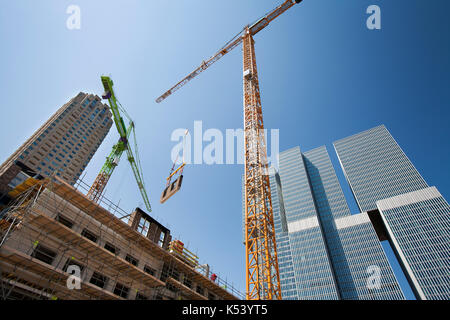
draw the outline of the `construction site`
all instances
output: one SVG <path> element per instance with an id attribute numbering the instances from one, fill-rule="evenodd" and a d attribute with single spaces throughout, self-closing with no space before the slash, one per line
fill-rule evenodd
<path id="1" fill-rule="evenodd" d="M 243 299 L 243 295 L 212 271 L 208 265 L 199 265 L 197 257 L 184 247 L 181 241 L 172 239 L 169 230 L 138 208 L 129 215 L 104 197 L 97 203 L 86 197 L 87 186 L 80 183 L 75 186 L 71 186 L 56 176 L 39 180 L 30 177 L 8 194 L 15 199 L 2 213 L 0 222 L 1 234 L 0 247 L 1 299 L 10 300 L 34 299 L 69 300 L 101 299 L 114 300 L 128 299 L 143 300 L 223 300 Z M 80 272 L 78 289 L 68 285 L 71 273 L 68 273 L 68 266 L 77 266 Z"/>
<path id="2" fill-rule="evenodd" d="M 245 141 L 245 187 L 243 193 L 245 205 L 245 269 L 246 291 L 245 296 L 211 270 L 207 264 L 199 265 L 198 257 L 187 249 L 180 239 L 172 239 L 169 229 L 150 216 L 151 208 L 145 185 L 135 137 L 135 125 L 116 97 L 110 76 L 101 76 L 104 92 L 101 97 L 81 92 L 61 108 L 0 167 L 1 212 L 0 217 L 0 250 L 1 298 L 9 300 L 18 299 L 45 299 L 58 300 L 81 299 L 191 300 L 282 299 L 267 160 L 267 154 L 253 36 L 260 32 L 274 20 L 302 0 L 286 0 L 255 22 L 244 27 L 241 32 L 186 77 L 155 100 L 160 103 L 233 49 L 242 44 L 243 58 L 243 106 Z M 104 197 L 104 189 L 125 152 L 146 209 L 137 208 L 132 212 L 126 212 Z M 113 123 L 120 137 L 91 186 L 79 178 Z M 160 199 L 161 205 L 181 189 L 185 157 L 178 168 L 173 166 Z"/>
<path id="3" fill-rule="evenodd" d="M 134 124 L 115 97 L 112 80 L 108 77 L 101 77 L 105 91 L 101 98 L 109 101 L 109 105 L 102 104 L 100 97 L 82 92 L 65 104 L 12 155 L 0 167 L 1 184 L 0 249 L 1 298 L 5 300 L 40 299 L 76 300 L 97 299 L 168 300 L 205 300 L 242 299 L 244 295 L 211 270 L 208 264 L 200 265 L 198 256 L 190 251 L 180 239 L 173 239 L 169 229 L 150 216 L 151 208 L 145 187 L 136 141 L 130 137 L 134 132 Z M 121 157 L 125 151 L 147 211 L 138 207 L 132 212 L 126 212 L 105 197 L 104 190 Z M 114 121 L 120 137 L 92 185 L 85 184 L 80 175 L 111 126 Z M 183 165 L 169 176 L 163 202 L 180 189 Z M 123 116 L 128 118 L 129 126 L 125 127 Z M 180 175 L 171 184 L 170 179 L 176 174 Z"/>

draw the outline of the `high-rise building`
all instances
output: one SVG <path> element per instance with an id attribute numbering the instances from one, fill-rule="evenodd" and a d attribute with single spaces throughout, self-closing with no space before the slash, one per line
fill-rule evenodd
<path id="1" fill-rule="evenodd" d="M 372 210 L 377 208 L 376 201 L 388 198 L 409 192 L 429 187 L 383 124 L 374 128 L 334 142 L 334 146 L 346 178 L 354 195 L 361 212 Z"/>
<path id="2" fill-rule="evenodd" d="M 270 169 L 271 192 L 280 276 L 280 281 L 283 299 L 347 299 L 359 300 L 368 299 L 405 299 L 381 245 L 380 240 L 366 212 L 355 215 L 351 214 L 325 146 L 303 153 L 298 146 L 280 153 L 279 174 L 274 168 Z"/>
<path id="3" fill-rule="evenodd" d="M 297 299 L 304 299 L 308 300 L 317 299 L 339 299 L 339 295 L 329 253 L 316 209 L 314 198 L 300 148 L 297 147 L 280 153 L 279 161 L 282 195 L 284 204 L 290 248 L 296 288 L 297 288 Z"/>
<path id="4" fill-rule="evenodd" d="M 326 148 L 323 146 L 304 153 L 303 157 L 324 236 L 331 259 L 333 268 L 337 282 L 337 287 L 342 299 L 372 300 L 377 299 L 404 299 L 403 295 L 375 231 L 366 212 L 351 215 L 349 208 L 328 154 Z M 378 272 L 380 276 L 378 284 L 371 283 L 374 274 Z"/>
<path id="5" fill-rule="evenodd" d="M 367 213 L 351 215 L 330 159 L 324 146 L 304 153 L 301 152 L 299 146 L 280 153 L 280 174 L 271 172 L 271 187 L 280 271 L 283 298 L 294 299 L 398 299 L 404 298 Z M 379 283 L 371 284 L 371 278 L 375 272 L 379 275 Z"/>
<path id="6" fill-rule="evenodd" d="M 98 96 L 81 92 L 65 104 L 49 119 L 19 148 L 0 166 L 0 193 L 6 193 L 30 176 L 40 175 L 44 177 L 49 176 L 54 173 L 69 184 L 74 184 L 78 179 L 99 146 L 107 134 L 112 124 L 112 116 L 108 106 L 102 103 Z"/>
<path id="7" fill-rule="evenodd" d="M 419 298 L 424 299 L 450 299 L 450 247 L 449 243 L 450 235 L 450 206 L 435 187 L 431 187 L 378 201 L 377 205 L 393 246 Z"/>
<path id="8" fill-rule="evenodd" d="M 450 206 L 435 187 L 429 187 L 425 181 L 388 131 L 385 126 L 379 126 L 374 128 L 338 141 L 334 143 L 340 162 L 352 191 L 359 206 L 362 211 L 367 211 L 380 237 L 388 239 L 417 298 L 422 299 L 450 299 Z"/>
<path id="9" fill-rule="evenodd" d="M 281 187 L 281 181 L 278 172 L 273 168 L 269 169 L 270 174 L 269 174 L 274 223 L 276 239 L 278 262 L 280 277 L 280 283 L 282 294 L 282 300 L 293 300 L 298 299 L 298 295 L 294 272 L 288 231 L 283 198 Z"/>

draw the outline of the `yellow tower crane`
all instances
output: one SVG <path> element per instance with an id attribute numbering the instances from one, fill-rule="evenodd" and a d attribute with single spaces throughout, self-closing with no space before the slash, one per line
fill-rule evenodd
<path id="1" fill-rule="evenodd" d="M 240 44 L 243 43 L 243 92 L 244 96 L 243 103 L 245 144 L 245 214 L 246 278 L 246 300 L 281 299 L 281 292 L 271 197 L 267 160 L 267 155 L 258 77 L 253 36 L 263 29 L 272 21 L 297 3 L 303 0 L 286 0 L 281 4 L 251 25 L 247 26 L 208 60 L 202 62 L 200 66 L 155 100 L 159 103 L 205 70 L 222 57 Z"/>

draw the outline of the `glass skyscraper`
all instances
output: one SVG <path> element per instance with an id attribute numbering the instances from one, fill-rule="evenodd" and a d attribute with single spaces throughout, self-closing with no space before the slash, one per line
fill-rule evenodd
<path id="1" fill-rule="evenodd" d="M 298 299 L 297 287 L 295 280 L 295 275 L 292 262 L 292 258 L 287 227 L 287 225 L 283 199 L 281 189 L 281 183 L 279 175 L 273 168 L 268 169 L 270 173 L 269 180 L 270 178 L 271 195 L 274 219 L 274 223 L 276 238 L 278 262 L 280 274 L 280 282 L 282 293 L 282 298 L 285 300 L 293 300 Z"/>
<path id="2" fill-rule="evenodd" d="M 450 299 L 450 247 L 449 243 L 450 233 L 450 206 L 435 187 L 431 187 L 376 202 L 396 251 L 409 276 L 417 295 L 423 299 Z"/>
<path id="3" fill-rule="evenodd" d="M 303 157 L 314 197 L 319 218 L 322 227 L 328 250 L 329 250 L 339 292 L 342 299 L 402 299 L 403 296 L 375 231 L 366 212 L 355 215 L 351 214 L 325 146 L 303 153 Z M 372 272 L 379 272 L 379 284 L 375 287 L 370 285 L 371 276 Z"/>
<path id="4" fill-rule="evenodd" d="M 373 227 L 366 213 L 351 215 L 325 147 L 321 147 L 304 153 L 301 152 L 299 146 L 280 153 L 279 174 L 272 169 L 270 175 L 272 198 L 282 293 L 283 299 L 403 299 L 403 295 L 393 273 Z M 378 272 L 380 282 L 374 286 L 370 285 L 371 276 L 374 271 Z"/>
<path id="5" fill-rule="evenodd" d="M 283 299 L 330 299 L 367 300 L 380 299 L 386 300 L 405 299 L 381 244 L 382 240 L 388 240 L 417 299 L 450 299 L 450 206 L 436 188 L 428 185 L 385 127 L 382 125 L 334 142 L 334 146 L 340 163 L 360 210 L 358 214 L 351 214 L 326 148 L 321 147 L 305 152 L 296 147 L 279 153 L 279 171 L 269 170 L 282 295 Z"/>
<path id="6" fill-rule="evenodd" d="M 280 153 L 280 172 L 282 195 L 284 203 L 285 213 L 295 281 L 297 292 L 297 299 L 339 299 L 339 294 L 336 285 L 336 281 L 324 236 L 320 223 L 304 162 L 299 147 Z"/>
<path id="7" fill-rule="evenodd" d="M 429 187 L 385 127 L 379 126 L 374 128 L 338 141 L 334 145 L 347 179 L 361 211 L 370 211 L 370 215 L 375 219 L 379 218 L 378 229 L 379 234 L 385 233 L 385 237 L 388 238 L 417 298 L 422 299 L 450 299 L 450 206 L 435 187 Z"/>
<path id="8" fill-rule="evenodd" d="M 334 146 L 346 178 L 349 183 L 361 212 L 376 209 L 376 201 L 398 195 L 429 187 L 383 124 L 374 128 L 334 142 Z"/>

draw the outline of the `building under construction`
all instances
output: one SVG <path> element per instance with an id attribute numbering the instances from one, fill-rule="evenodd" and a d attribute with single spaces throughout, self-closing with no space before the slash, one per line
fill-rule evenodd
<path id="1" fill-rule="evenodd" d="M 92 201 L 85 195 L 89 187 L 80 180 L 74 187 L 55 175 L 41 180 L 30 177 L 7 194 L 0 216 L 0 298 L 9 300 L 22 299 L 119 299 L 152 300 L 187 299 L 191 300 L 224 299 L 234 300 L 244 298 L 241 294 L 211 271 L 207 265 L 199 266 L 197 257 L 186 249 L 180 241 L 172 239 L 169 230 L 139 208 L 130 214 L 117 207 L 104 197 L 98 202 Z M 70 284 L 79 283 L 78 287 Z"/>

